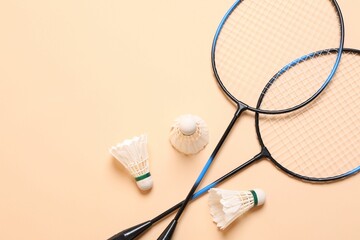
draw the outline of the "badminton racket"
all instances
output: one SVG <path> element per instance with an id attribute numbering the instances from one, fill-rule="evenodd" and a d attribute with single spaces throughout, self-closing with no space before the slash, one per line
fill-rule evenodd
<path id="1" fill-rule="evenodd" d="M 210 189 L 233 176 L 245 168 L 262 159 L 268 159 L 284 172 L 301 180 L 319 183 L 338 180 L 352 175 L 360 171 L 360 161 L 358 157 L 360 153 L 360 130 L 359 126 L 360 118 L 360 95 L 358 91 L 360 87 L 360 51 L 353 49 L 344 49 L 342 60 L 336 75 L 322 95 L 309 104 L 307 108 L 279 116 L 260 115 L 257 113 L 255 118 L 256 130 L 261 149 L 260 153 L 194 194 L 192 200 L 201 196 Z M 282 101 L 281 92 L 277 92 L 278 98 L 271 97 L 271 87 L 293 74 L 298 75 L 301 71 L 304 79 L 312 76 L 311 68 L 318 69 L 325 65 L 331 64 L 332 55 L 336 55 L 339 49 L 328 49 L 330 50 L 315 52 L 316 58 L 309 58 L 286 72 L 280 71 L 275 76 L 265 87 L 258 101 L 257 107 L 266 106 L 270 107 L 278 101 Z M 184 200 L 154 218 L 123 231 L 114 236 L 109 240 L 126 240 L 135 239 L 147 230 L 154 224 L 181 207 Z"/>
<path id="2" fill-rule="evenodd" d="M 158 240 L 166 240 L 171 239 L 179 219 L 211 165 L 229 133 L 237 120 L 243 112 L 247 110 L 258 113 L 274 114 L 287 113 L 305 106 L 319 95 L 330 81 L 336 70 L 341 56 L 343 45 L 343 23 L 339 7 L 335 0 L 260 0 L 238 0 L 225 15 L 216 32 L 213 43 L 211 55 L 214 74 L 223 92 L 237 105 L 237 109 L 225 132 L 191 188 L 174 218 L 158 238 Z M 314 68 L 313 79 L 320 78 L 322 81 L 310 81 L 312 87 L 303 87 L 304 81 L 295 81 L 301 77 L 294 74 L 293 78 L 280 86 L 281 90 L 288 94 L 282 101 L 270 107 L 256 108 L 256 101 L 260 92 L 273 73 L 290 62 L 282 71 L 286 71 L 303 60 L 298 58 L 303 55 L 329 46 L 339 46 L 338 54 L 332 54 L 332 64 L 328 67 L 326 76 L 318 76 Z M 304 59 L 313 58 L 313 55 L 307 55 Z"/>

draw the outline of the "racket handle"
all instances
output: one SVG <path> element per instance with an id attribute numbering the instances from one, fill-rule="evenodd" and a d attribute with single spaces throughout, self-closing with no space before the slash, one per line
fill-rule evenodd
<path id="1" fill-rule="evenodd" d="M 108 239 L 109 240 L 131 240 L 135 239 L 147 230 L 152 226 L 152 221 L 147 221 L 142 223 L 124 230 L 115 235 Z"/>
<path id="2" fill-rule="evenodd" d="M 177 224 L 177 220 L 175 219 L 173 219 L 167 227 L 162 233 L 157 240 L 169 240 L 171 239 L 174 232 Z"/>

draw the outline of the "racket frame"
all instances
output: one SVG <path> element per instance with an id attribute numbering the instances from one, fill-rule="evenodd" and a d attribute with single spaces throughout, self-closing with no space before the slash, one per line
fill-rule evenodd
<path id="1" fill-rule="evenodd" d="M 325 88 L 328 85 L 335 74 L 340 62 L 344 46 L 345 30 L 344 21 L 341 10 L 336 0 L 329 0 L 333 5 L 337 11 L 340 25 L 340 44 L 339 44 L 337 57 L 334 65 L 330 73 L 327 78 L 319 89 L 309 98 L 303 102 L 297 105 L 287 109 L 269 110 L 262 109 L 257 107 L 253 107 L 243 102 L 238 99 L 232 94 L 230 92 L 222 81 L 217 69 L 216 64 L 216 53 L 217 41 L 219 38 L 222 29 L 231 14 L 238 6 L 238 5 L 245 0 L 237 0 L 226 13 L 219 25 L 217 29 L 213 40 L 211 54 L 211 62 L 214 75 L 218 83 L 222 90 L 227 96 L 230 99 L 238 106 L 238 110 L 243 109 L 249 110 L 256 113 L 269 114 L 281 114 L 291 112 L 296 110 L 305 106 L 314 100 Z M 313 53 L 300 57 L 302 58 L 297 59 L 283 67 L 278 73 L 282 73 L 286 71 L 300 62 L 305 60 L 310 57 Z M 276 75 L 273 76 L 276 77 Z"/>

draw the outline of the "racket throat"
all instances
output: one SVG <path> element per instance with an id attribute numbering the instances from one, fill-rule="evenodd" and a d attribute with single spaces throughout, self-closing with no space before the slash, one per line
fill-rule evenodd
<path id="1" fill-rule="evenodd" d="M 239 118 L 241 114 L 245 111 L 249 109 L 248 105 L 245 104 L 241 102 L 237 102 L 237 111 L 235 113 L 235 117 L 238 118 Z"/>
<path id="2" fill-rule="evenodd" d="M 260 157 L 271 158 L 271 155 L 268 149 L 264 146 L 262 146 L 261 152 L 257 155 Z"/>

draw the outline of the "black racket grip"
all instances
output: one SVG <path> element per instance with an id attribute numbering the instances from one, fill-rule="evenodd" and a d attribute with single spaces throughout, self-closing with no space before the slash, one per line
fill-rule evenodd
<path id="1" fill-rule="evenodd" d="M 169 240 L 171 239 L 174 232 L 177 224 L 177 220 L 175 219 L 173 219 L 167 227 L 162 233 L 157 240 Z"/>
<path id="2" fill-rule="evenodd" d="M 149 228 L 151 227 L 152 223 L 152 221 L 147 221 L 129 228 L 122 231 L 108 239 L 109 240 L 132 240 L 139 236 Z"/>

